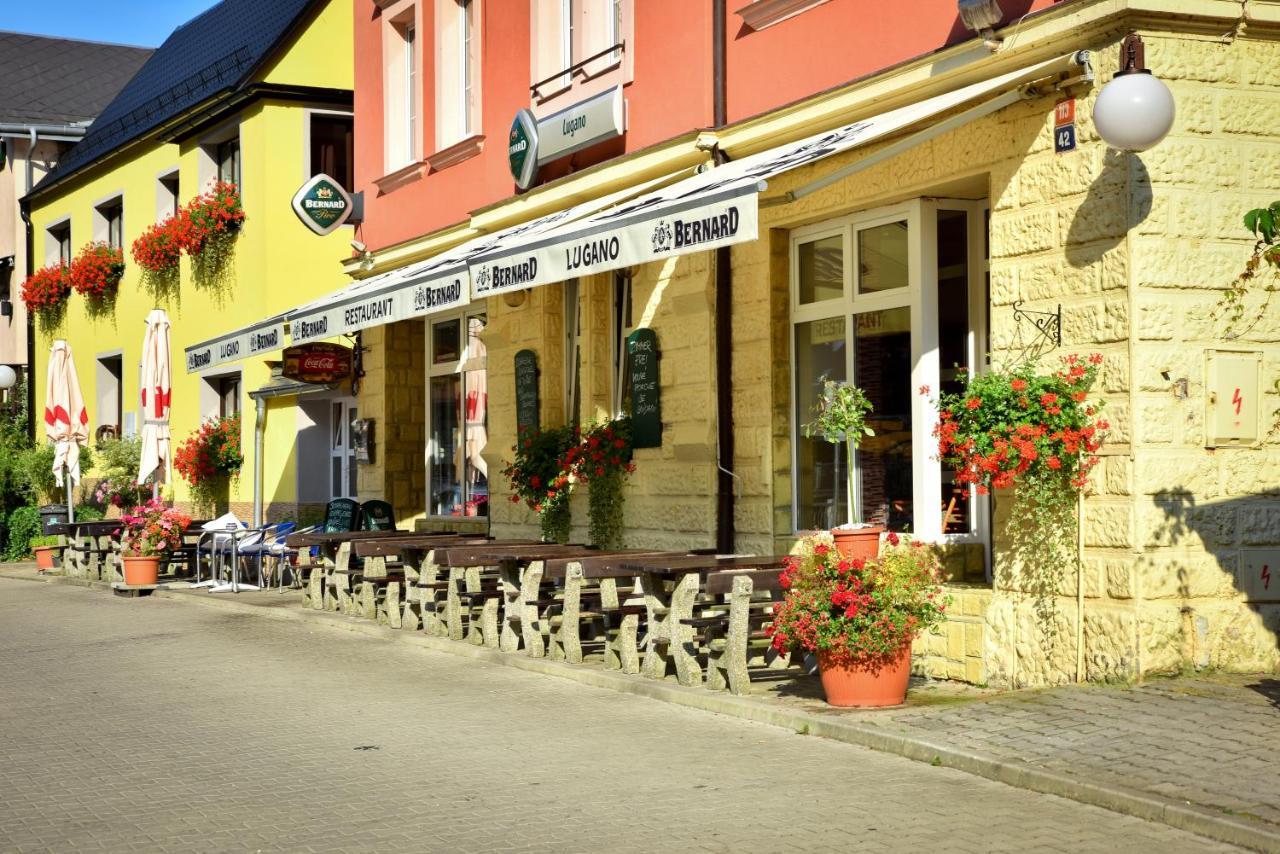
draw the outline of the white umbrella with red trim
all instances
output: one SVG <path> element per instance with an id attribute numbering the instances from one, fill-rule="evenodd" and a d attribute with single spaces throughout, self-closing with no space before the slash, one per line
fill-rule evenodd
<path id="1" fill-rule="evenodd" d="M 152 310 L 146 319 L 146 330 L 143 346 L 140 383 L 143 420 L 141 433 L 142 447 L 140 466 L 137 482 L 141 485 L 154 473 L 156 485 L 164 476 L 166 463 L 170 462 L 170 435 L 169 420 L 171 405 L 171 383 L 169 345 L 170 322 L 165 311 L 157 308 Z"/>
<path id="2" fill-rule="evenodd" d="M 80 481 L 80 449 L 88 443 L 88 418 L 69 343 L 60 339 L 54 342 L 51 348 L 46 387 L 46 402 L 44 415 L 46 436 L 55 446 L 53 472 L 58 486 L 63 486 L 65 472 L 69 520 L 74 521 L 74 507 L 72 499 L 72 487 Z"/>

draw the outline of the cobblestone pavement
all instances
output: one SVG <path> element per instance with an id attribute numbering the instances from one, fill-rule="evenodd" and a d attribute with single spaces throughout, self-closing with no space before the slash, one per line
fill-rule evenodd
<path id="1" fill-rule="evenodd" d="M 375 639 L 156 600 L 119 600 L 90 589 L 0 580 L 0 851 L 688 851 L 1065 851 L 1225 851 L 1233 849 L 1163 826 L 839 743 Z"/>
<path id="2" fill-rule="evenodd" d="M 1010 693 L 973 700 L 866 715 L 865 722 L 877 722 L 897 732 L 947 743 L 956 748 L 1080 777 L 1101 785 L 1148 792 L 1260 821 L 1280 832 L 1280 677 L 1218 675 L 1154 681 L 1135 687 L 1088 686 Z"/>

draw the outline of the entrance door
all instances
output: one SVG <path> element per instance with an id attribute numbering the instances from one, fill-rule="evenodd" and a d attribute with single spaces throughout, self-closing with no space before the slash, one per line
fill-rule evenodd
<path id="1" fill-rule="evenodd" d="M 355 422 L 358 418 L 356 398 L 343 398 L 330 401 L 330 492 L 332 498 L 356 498 L 358 489 L 356 457 L 351 440 Z"/>

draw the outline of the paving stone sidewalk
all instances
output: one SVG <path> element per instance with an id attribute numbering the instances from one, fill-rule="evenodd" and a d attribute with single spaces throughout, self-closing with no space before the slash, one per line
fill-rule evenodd
<path id="1" fill-rule="evenodd" d="M 367 636 L 165 599 L 121 600 L 89 588 L 0 580 L 0 852 L 284 851 L 384 852 L 525 851 L 787 851 L 1110 852 L 1165 854 L 1232 850 L 1229 846 L 1101 809 L 841 743 L 411 646 L 395 635 Z"/>
<path id="2" fill-rule="evenodd" d="M 1258 822 L 1280 835 L 1280 675 L 1215 675 L 1152 680 L 1137 686 L 1080 686 L 1008 693 L 968 700 L 959 699 L 864 716 L 865 721 L 908 736 L 947 743 L 952 747 L 1075 777 L 1097 784 L 1167 797 Z"/>

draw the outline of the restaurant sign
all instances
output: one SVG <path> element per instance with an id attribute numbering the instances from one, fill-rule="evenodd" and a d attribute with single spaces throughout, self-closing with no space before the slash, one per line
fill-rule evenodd
<path id="1" fill-rule="evenodd" d="M 274 320 L 186 348 L 185 352 L 187 372 L 194 373 L 206 370 L 225 363 L 234 362 L 260 354 L 276 351 L 283 347 L 285 336 L 283 320 Z"/>
<path id="2" fill-rule="evenodd" d="M 394 279 L 392 284 L 344 293 L 341 298 L 299 309 L 290 316 L 291 338 L 295 344 L 322 339 L 423 316 L 464 305 L 469 297 L 469 283 L 466 267 L 454 265 L 422 271 L 420 275 L 407 280 Z"/>
<path id="3" fill-rule="evenodd" d="M 322 236 L 329 234 L 346 223 L 352 214 L 354 205 L 352 198 L 338 182 L 329 176 L 322 173 L 316 175 L 306 182 L 293 197 L 292 206 L 295 213 L 307 228 Z"/>
<path id="4" fill-rule="evenodd" d="M 353 352 L 350 348 L 335 344 L 320 342 L 289 347 L 284 350 L 283 357 L 282 375 L 286 378 L 305 383 L 328 384 L 336 382 L 350 376 L 352 369 Z"/>

